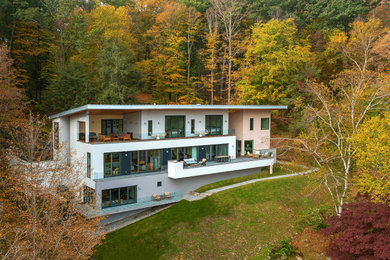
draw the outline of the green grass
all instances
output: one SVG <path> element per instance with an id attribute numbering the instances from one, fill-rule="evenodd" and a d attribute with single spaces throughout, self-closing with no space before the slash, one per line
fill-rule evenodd
<path id="1" fill-rule="evenodd" d="M 108 234 L 102 244 L 96 248 L 94 256 L 98 259 L 166 259 L 213 259 L 236 258 L 252 258 L 261 259 L 268 255 L 273 246 L 283 239 L 291 237 L 296 231 L 304 212 L 327 202 L 328 198 L 323 191 L 314 192 L 315 197 L 307 197 L 308 192 L 306 188 L 309 182 L 305 175 L 254 183 L 218 193 L 204 199 L 192 202 L 182 201 L 165 210 L 150 217 Z"/>
<path id="2" fill-rule="evenodd" d="M 281 175 L 291 174 L 291 173 L 303 171 L 306 170 L 301 167 L 293 166 L 281 165 L 279 164 L 274 166 L 273 174 L 271 176 L 269 173 L 269 167 L 266 167 L 262 169 L 259 173 L 228 179 L 205 185 L 195 190 L 195 192 L 201 193 L 209 190 L 226 186 L 246 181 L 254 179 L 269 177 Z"/>

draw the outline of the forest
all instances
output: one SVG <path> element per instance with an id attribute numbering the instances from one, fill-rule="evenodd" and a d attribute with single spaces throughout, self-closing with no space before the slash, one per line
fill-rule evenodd
<path id="1" fill-rule="evenodd" d="M 115 104 L 159 103 L 166 104 L 286 104 L 298 109 L 307 101 L 304 85 L 309 80 L 328 85 L 332 78 L 344 68 L 345 62 L 332 42 L 339 36 L 351 30 L 351 23 L 357 19 L 362 20 L 374 15 L 384 25 L 389 24 L 388 7 L 385 2 L 352 0 L 345 1 L 331 0 L 310 1 L 296 0 L 283 1 L 255 0 L 240 1 L 212 0 L 149 0 L 141 1 L 121 0 L 103 1 L 1 0 L 0 21 L 0 41 L 8 46 L 16 73 L 15 85 L 25 94 L 28 103 L 34 110 L 43 114 L 51 114 L 88 103 Z"/>
<path id="2" fill-rule="evenodd" d="M 58 188 L 66 179 L 74 188 L 66 192 L 80 195 L 82 181 L 68 164 L 54 161 L 50 168 L 40 168 L 40 162 L 52 157 L 49 115 L 86 104 L 198 104 L 289 105 L 286 115 L 273 114 L 272 143 L 278 150 L 278 157 L 317 169 L 310 175 L 313 194 L 321 185 L 328 193 L 330 201 L 325 215 L 316 214 L 315 229 L 303 234 L 305 241 L 311 241 L 310 236 L 326 236 L 329 243 L 325 255 L 337 259 L 390 259 L 389 215 L 390 208 L 390 6 L 386 0 L 102 0 L 0 0 L 0 259 L 88 258 L 104 236 L 97 218 L 91 221 L 77 213 L 80 202 L 76 196 L 68 196 Z M 42 186 L 49 171 L 55 181 L 47 187 Z M 287 250 L 291 245 L 283 241 L 281 250 Z"/>

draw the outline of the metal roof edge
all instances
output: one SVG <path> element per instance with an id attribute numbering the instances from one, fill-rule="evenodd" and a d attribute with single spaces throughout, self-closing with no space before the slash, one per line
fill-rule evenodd
<path id="1" fill-rule="evenodd" d="M 53 119 L 77 113 L 85 110 L 102 109 L 112 110 L 121 109 L 134 109 L 134 110 L 138 109 L 142 110 L 161 109 L 288 109 L 288 105 L 203 105 L 199 104 L 193 105 L 150 105 L 151 104 L 143 105 L 114 105 L 92 104 L 86 104 L 88 105 L 81 106 L 52 115 L 47 118 Z"/>

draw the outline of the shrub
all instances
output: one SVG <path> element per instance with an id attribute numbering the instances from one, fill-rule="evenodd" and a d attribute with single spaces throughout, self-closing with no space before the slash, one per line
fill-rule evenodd
<path id="1" fill-rule="evenodd" d="M 294 256 L 296 252 L 295 248 L 292 246 L 291 241 L 292 240 L 281 240 L 278 246 L 271 250 L 271 252 L 268 256 L 272 258 L 270 259 L 278 259 L 286 257 Z"/>
<path id="2" fill-rule="evenodd" d="M 327 251 L 328 256 L 335 260 L 340 259 L 390 259 L 390 207 L 386 204 L 363 201 L 364 202 L 346 204 L 340 217 L 334 216 L 328 219 L 326 228 L 319 231 L 330 237 L 332 241 Z"/>

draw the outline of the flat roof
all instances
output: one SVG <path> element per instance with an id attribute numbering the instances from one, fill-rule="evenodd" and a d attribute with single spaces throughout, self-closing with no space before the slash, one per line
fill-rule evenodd
<path id="1" fill-rule="evenodd" d="M 199 104 L 195 105 L 149 105 L 112 105 L 92 104 L 88 104 L 83 106 L 78 107 L 68 110 L 49 116 L 49 119 L 53 119 L 61 117 L 73 115 L 84 111 L 105 110 L 118 111 L 122 110 L 126 110 L 130 111 L 133 110 L 139 111 L 144 110 L 268 110 L 287 109 L 289 106 L 281 105 L 203 105 Z"/>

